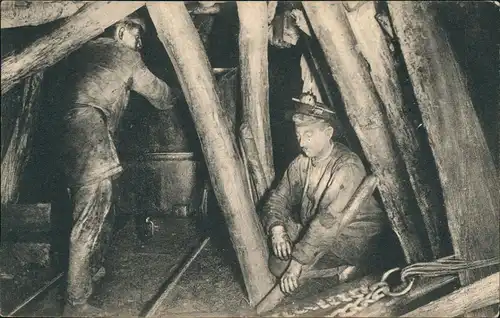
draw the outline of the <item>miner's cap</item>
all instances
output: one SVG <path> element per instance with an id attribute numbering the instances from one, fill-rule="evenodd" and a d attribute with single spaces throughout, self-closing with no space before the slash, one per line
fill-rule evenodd
<path id="1" fill-rule="evenodd" d="M 336 116 L 335 112 L 330 109 L 324 104 L 317 102 L 316 98 L 313 93 L 308 92 L 304 92 L 297 98 L 292 98 L 295 107 L 293 111 L 288 113 L 287 117 L 292 120 L 294 115 L 299 114 L 305 115 L 311 119 L 303 123 L 304 124 L 312 123 L 316 121 L 320 121 L 322 120 L 332 124 L 336 123 Z"/>

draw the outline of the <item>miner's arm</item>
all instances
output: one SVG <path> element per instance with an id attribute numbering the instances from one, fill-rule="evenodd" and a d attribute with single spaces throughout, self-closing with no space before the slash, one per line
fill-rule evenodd
<path id="1" fill-rule="evenodd" d="M 298 165 L 298 161 L 294 160 L 287 169 L 282 179 L 276 188 L 272 191 L 270 196 L 263 208 L 263 223 L 265 231 L 268 235 L 274 226 L 280 225 L 285 227 L 286 220 L 290 215 L 294 202 L 296 202 L 298 193 L 300 193 L 300 179 Z"/>
<path id="2" fill-rule="evenodd" d="M 176 90 L 169 86 L 163 81 L 154 75 L 141 60 L 136 66 L 132 75 L 131 82 L 131 89 L 142 95 L 157 109 L 166 110 L 173 107 L 176 99 L 180 93 Z"/>
<path id="3" fill-rule="evenodd" d="M 327 226 L 331 221 L 338 222 L 342 212 L 362 181 L 366 174 L 365 170 L 361 163 L 353 162 L 346 162 L 338 170 L 333 173 L 330 184 L 319 206 L 318 211 L 315 217 L 310 223 L 302 239 L 295 245 L 292 253 L 292 257 L 301 264 L 310 264 L 319 253 L 324 252 L 331 247 L 333 238 L 334 240 L 336 226 Z"/>

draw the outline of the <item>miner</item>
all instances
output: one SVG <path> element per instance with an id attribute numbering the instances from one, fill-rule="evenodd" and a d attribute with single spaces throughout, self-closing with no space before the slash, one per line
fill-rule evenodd
<path id="1" fill-rule="evenodd" d="M 140 53 L 142 46 L 141 36 L 146 23 L 134 14 L 113 25 L 111 36 L 104 36 L 91 41 L 69 57 L 69 71 L 64 79 L 67 89 L 63 92 L 63 119 L 61 141 L 62 150 L 60 158 L 71 195 L 73 220 L 73 225 L 70 237 L 69 260 L 67 283 L 67 300 L 63 316 L 90 316 L 102 314 L 101 310 L 88 304 L 87 301 L 92 292 L 92 279 L 90 269 L 90 260 L 106 217 L 111 208 L 112 190 L 112 181 L 123 169 L 118 158 L 114 142 L 115 134 L 124 110 L 127 105 L 131 89 L 143 96 L 157 109 L 164 110 L 172 108 L 177 95 L 171 87 L 151 73 L 144 63 Z"/>
<path id="2" fill-rule="evenodd" d="M 318 103 L 313 93 L 302 93 L 299 99 L 293 99 L 296 107 L 292 115 L 297 139 L 302 151 L 290 164 L 280 182 L 271 194 L 263 209 L 263 223 L 270 240 L 272 251 L 269 261 L 270 271 L 280 279 L 280 285 L 283 292 L 289 293 L 297 288 L 300 276 L 304 271 L 316 268 L 322 263 L 323 267 L 344 269 L 339 274 L 340 281 L 346 281 L 362 271 L 376 249 L 378 240 L 386 222 L 383 212 L 373 197 L 363 205 L 355 218 L 341 232 L 336 238 L 333 232 L 336 226 L 329 226 L 338 221 L 344 208 L 366 175 L 366 171 L 360 158 L 343 144 L 333 141 L 333 137 L 338 131 L 338 121 L 334 113 L 325 105 Z"/>

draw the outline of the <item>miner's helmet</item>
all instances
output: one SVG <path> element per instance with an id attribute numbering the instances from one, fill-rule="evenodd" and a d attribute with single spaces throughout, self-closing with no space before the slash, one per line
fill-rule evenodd
<path id="1" fill-rule="evenodd" d="M 307 125 L 312 124 L 323 121 L 329 123 L 336 131 L 339 127 L 338 120 L 335 112 L 328 107 L 328 106 L 317 101 L 316 97 L 313 93 L 309 92 L 304 92 L 297 98 L 291 98 L 294 103 L 294 109 L 287 114 L 287 118 L 293 120 L 296 124 L 303 125 Z"/>

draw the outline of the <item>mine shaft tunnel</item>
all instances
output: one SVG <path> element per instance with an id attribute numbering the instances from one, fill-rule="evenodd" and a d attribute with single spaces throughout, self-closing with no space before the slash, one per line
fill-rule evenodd
<path id="1" fill-rule="evenodd" d="M 456 254 L 474 261 L 483 255 L 498 254 L 498 233 L 490 220 L 498 220 L 498 202 L 492 202 L 499 184 L 493 173 L 498 171 L 498 94 L 499 74 L 492 65 L 498 65 L 498 42 L 491 22 L 499 16 L 490 3 L 450 3 L 370 2 L 351 6 L 346 2 L 319 3 L 281 2 L 256 5 L 220 1 L 169 4 L 147 3 L 136 12 L 146 20 L 142 57 L 148 68 L 169 85 L 185 92 L 170 111 L 159 111 L 133 91 L 114 140 L 124 171 L 113 183 L 113 204 L 91 260 L 95 286 L 91 301 L 112 315 L 148 316 L 152 315 L 221 316 L 255 315 L 255 306 L 274 283 L 267 271 L 267 238 L 259 237 L 262 204 L 300 151 L 292 122 L 284 115 L 294 107 L 291 99 L 308 90 L 337 113 L 342 130 L 336 140 L 348 146 L 360 157 L 369 175 L 377 178 L 378 187 L 374 195 L 388 217 L 389 229 L 381 244 L 386 250 L 379 268 L 357 280 L 340 285 L 336 277 L 317 277 L 309 280 L 277 308 L 283 313 L 328 315 L 340 295 L 377 282 L 385 269 Z M 67 89 L 61 72 L 70 66 L 56 47 L 46 60 L 34 59 L 18 67 L 31 76 L 21 78 L 15 69 L 17 57 L 31 54 L 49 36 L 75 20 L 82 33 L 99 34 L 90 25 L 111 26 L 107 18 L 94 19 L 101 6 L 129 12 L 135 4 L 98 4 L 23 2 L 2 1 L 2 178 L 1 315 L 56 316 L 62 313 L 71 222 L 71 200 L 58 164 L 56 130 L 61 120 L 59 95 Z M 404 314 L 451 292 L 462 285 L 489 291 L 491 268 L 470 271 L 465 275 L 423 280 L 405 300 L 382 300 L 364 311 L 387 316 Z M 293 10 L 303 11 L 310 34 L 298 29 Z M 243 122 L 253 135 L 253 148 L 244 142 Z M 67 41 L 81 41 L 82 37 L 70 30 Z M 167 18 L 184 27 L 181 31 L 163 22 Z M 198 56 L 205 57 L 187 64 L 185 56 Z M 480 168 L 464 166 L 471 157 Z M 428 39 L 442 50 L 437 55 Z M 418 54 L 429 55 L 427 62 L 418 59 Z M 443 76 L 426 76 L 438 69 Z M 229 176 L 222 166 L 236 173 Z"/>

